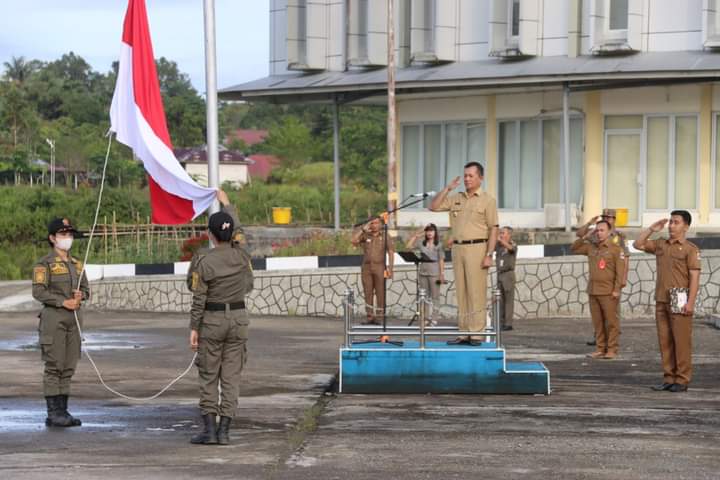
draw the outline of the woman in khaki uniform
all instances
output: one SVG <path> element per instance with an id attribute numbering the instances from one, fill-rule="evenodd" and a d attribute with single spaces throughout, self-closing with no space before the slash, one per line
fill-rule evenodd
<path id="1" fill-rule="evenodd" d="M 71 380 L 81 354 L 81 341 L 75 318 L 76 313 L 81 323 L 80 309 L 82 302 L 89 299 L 90 293 L 88 284 L 81 261 L 70 255 L 73 239 L 80 235 L 67 218 L 55 218 L 48 226 L 48 241 L 53 250 L 37 262 L 33 269 L 32 290 L 33 297 L 44 305 L 40 314 L 39 333 L 42 359 L 45 365 L 43 377 L 43 388 L 47 406 L 47 417 L 45 422 L 47 426 L 64 427 L 81 426 L 81 421 L 70 414 L 67 409 L 68 402 L 71 391 Z"/>
<path id="2" fill-rule="evenodd" d="M 241 373 L 246 361 L 249 321 L 244 300 L 253 287 L 253 274 L 249 255 L 236 240 L 238 220 L 236 212 L 223 191 L 218 190 L 218 199 L 222 205 L 222 211 L 210 216 L 208 229 L 210 238 L 215 247 L 210 250 L 199 252 L 193 257 L 187 278 L 188 286 L 192 292 L 190 348 L 198 353 L 197 361 L 200 389 L 199 407 L 203 416 L 204 430 L 190 439 L 192 444 L 216 444 L 227 445 L 229 441 L 229 428 L 236 409 Z M 216 424 L 217 415 L 221 420 Z"/>

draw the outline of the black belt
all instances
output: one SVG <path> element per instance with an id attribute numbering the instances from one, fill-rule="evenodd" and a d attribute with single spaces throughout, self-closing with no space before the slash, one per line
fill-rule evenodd
<path id="1" fill-rule="evenodd" d="M 240 310 L 246 308 L 244 300 L 240 302 L 225 304 L 227 303 L 206 303 L 205 308 L 206 311 L 215 311 L 236 310 Z"/>
<path id="2" fill-rule="evenodd" d="M 475 239 L 471 240 L 454 240 L 453 243 L 459 245 L 474 244 L 483 243 L 487 242 L 487 239 Z"/>

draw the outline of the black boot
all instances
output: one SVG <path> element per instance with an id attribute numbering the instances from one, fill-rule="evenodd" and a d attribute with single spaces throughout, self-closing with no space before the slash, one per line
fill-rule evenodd
<path id="1" fill-rule="evenodd" d="M 221 416 L 217 432 L 217 443 L 221 445 L 229 445 L 229 430 L 232 419 L 229 417 Z"/>
<path id="2" fill-rule="evenodd" d="M 62 414 L 67 417 L 70 421 L 71 425 L 69 426 L 81 426 L 82 424 L 81 420 L 72 416 L 68 411 L 67 408 L 69 396 L 67 395 L 60 395 L 60 407 L 62 410 Z"/>
<path id="3" fill-rule="evenodd" d="M 70 419 L 64 415 L 61 406 L 59 394 L 54 396 L 45 396 L 47 405 L 47 417 L 45 423 L 47 427 L 67 427 L 72 426 Z"/>
<path id="4" fill-rule="evenodd" d="M 198 434 L 191 437 L 190 443 L 195 444 L 217 444 L 218 440 L 216 426 L 216 416 L 213 414 L 206 414 L 202 416 L 204 423 L 204 431 Z"/>

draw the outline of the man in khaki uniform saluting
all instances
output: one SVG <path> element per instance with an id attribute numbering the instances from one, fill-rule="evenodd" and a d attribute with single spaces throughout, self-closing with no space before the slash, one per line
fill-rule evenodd
<path id="1" fill-rule="evenodd" d="M 361 269 L 361 278 L 366 306 L 367 319 L 363 324 L 371 324 L 382 325 L 385 308 L 385 254 L 388 254 L 387 278 L 392 278 L 394 261 L 394 249 L 391 238 L 385 239 L 380 219 L 374 218 L 364 225 L 352 235 L 351 241 L 354 246 L 360 246 L 363 250 L 363 263 Z"/>
<path id="2" fill-rule="evenodd" d="M 456 178 L 433 198 L 430 207 L 430 211 L 449 211 L 453 240 L 452 257 L 458 307 L 459 311 L 458 326 L 461 331 L 482 332 L 486 324 L 486 297 L 488 268 L 492 265 L 492 254 L 495 249 L 498 232 L 498 219 L 496 201 L 492 196 L 480 190 L 484 173 L 483 166 L 476 162 L 470 162 L 464 166 L 464 180 L 465 192 L 449 193 L 460 185 L 460 176 Z M 470 337 L 458 337 L 447 344 L 468 343 L 479 346 L 482 337 L 474 335 Z"/>
<path id="3" fill-rule="evenodd" d="M 685 392 L 692 378 L 692 325 L 695 302 L 697 297 L 701 267 L 700 249 L 685 238 L 692 220 L 690 213 L 684 210 L 671 211 L 670 219 L 659 220 L 643 231 L 634 243 L 634 247 L 656 256 L 657 265 L 655 298 L 656 302 L 656 323 L 663 370 L 663 383 L 651 388 L 658 391 Z M 671 306 L 671 289 L 682 289 L 687 301 L 684 305 Z M 668 224 L 669 239 L 649 240 L 650 235 L 663 229 Z"/>
<path id="4" fill-rule="evenodd" d="M 620 329 L 617 309 L 624 276 L 625 260 L 625 254 L 619 246 L 611 242 L 609 238 L 611 227 L 607 221 L 602 221 L 597 222 L 594 234 L 586 233 L 585 237 L 576 240 L 571 247 L 573 253 L 587 255 L 589 268 L 588 293 L 590 310 L 595 334 L 596 351 L 588 355 L 591 358 L 615 359 L 618 353 Z M 596 236 L 594 242 L 588 238 L 592 235 Z"/>
<path id="5" fill-rule="evenodd" d="M 609 242 L 618 246 L 624 251 L 625 259 L 625 270 L 624 277 L 622 281 L 622 288 L 626 287 L 629 270 L 630 254 L 626 237 L 622 232 L 617 229 L 615 224 L 617 214 L 615 209 L 604 208 L 601 215 L 593 217 L 590 221 L 578 228 L 576 234 L 578 238 L 584 238 L 591 226 L 596 225 L 598 221 L 602 220 L 607 222 L 610 226 L 610 233 L 608 237 Z M 589 239 L 592 243 L 597 244 L 597 235 L 593 230 Z M 597 345 L 594 337 L 593 340 L 586 343 L 591 346 Z M 620 299 L 618 305 L 618 317 L 620 314 Z"/>

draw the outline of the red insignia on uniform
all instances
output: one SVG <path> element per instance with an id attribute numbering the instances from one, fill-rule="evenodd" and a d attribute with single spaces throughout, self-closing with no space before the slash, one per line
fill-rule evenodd
<path id="1" fill-rule="evenodd" d="M 598 263 L 598 268 L 602 270 L 603 270 L 606 268 L 606 264 L 605 259 L 601 258 Z"/>

